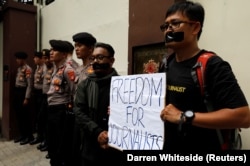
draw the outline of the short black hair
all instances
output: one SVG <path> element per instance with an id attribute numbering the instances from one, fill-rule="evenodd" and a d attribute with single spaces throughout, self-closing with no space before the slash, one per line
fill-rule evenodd
<path id="1" fill-rule="evenodd" d="M 98 41 L 95 45 L 95 48 L 100 47 L 105 48 L 108 52 L 111 57 L 114 57 L 115 52 L 113 48 L 110 44 L 99 42 Z"/>
<path id="2" fill-rule="evenodd" d="M 181 12 L 182 14 L 186 16 L 192 21 L 196 21 L 200 23 L 201 27 L 201 29 L 199 33 L 198 34 L 198 39 L 199 39 L 202 32 L 203 25 L 204 21 L 205 13 L 203 6 L 199 3 L 195 3 L 190 1 L 179 1 L 175 3 L 167 10 L 165 18 L 166 18 L 173 14 L 177 12 Z"/>

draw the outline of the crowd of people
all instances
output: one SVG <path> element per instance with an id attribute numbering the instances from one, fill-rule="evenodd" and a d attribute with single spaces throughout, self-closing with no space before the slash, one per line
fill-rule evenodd
<path id="1" fill-rule="evenodd" d="M 50 48 L 35 52 L 33 56 L 36 68 L 33 70 L 27 62 L 28 54 L 24 52 L 16 52 L 15 55 L 18 66 L 15 88 L 16 88 L 15 102 L 17 103 L 15 109 L 17 116 L 19 131 L 20 135 L 14 140 L 15 143 L 37 145 L 37 149 L 41 151 L 49 151 L 45 157 L 50 160 L 50 164 L 54 166 L 65 165 L 81 165 L 81 163 L 92 165 L 100 161 L 96 156 L 107 156 L 102 158 L 105 163 L 112 161 L 110 157 L 116 154 L 118 160 L 121 156 L 121 152 L 112 148 L 107 148 L 107 120 L 104 124 L 102 116 L 107 117 L 109 104 L 109 88 L 111 80 L 111 76 L 118 74 L 112 66 L 115 60 L 114 56 L 115 52 L 111 45 L 97 41 L 93 35 L 87 32 L 81 32 L 72 36 L 73 44 L 69 41 L 53 39 L 49 41 Z M 36 137 L 33 136 L 32 121 L 33 120 L 29 110 L 33 111 L 35 115 L 35 127 Z M 88 121 L 94 121 L 91 128 L 92 133 L 83 132 L 90 122 Z M 87 114 L 91 116 L 85 120 L 82 114 L 83 109 L 88 109 Z M 79 64 L 73 57 L 73 51 L 75 51 L 77 58 L 81 60 L 82 64 Z M 86 84 L 90 84 L 91 88 L 87 88 L 85 84 L 82 90 L 84 80 L 86 80 Z M 97 112 L 93 115 L 91 111 Z M 84 91 L 88 94 L 80 93 Z M 83 99 L 81 95 L 86 95 Z M 99 96 L 103 100 L 98 100 Z M 97 128 L 101 124 L 105 125 Z M 88 101 L 95 104 L 89 104 Z M 30 108 L 33 103 L 34 107 Z M 81 124 L 85 121 L 84 126 Z M 87 142 L 90 141 L 94 143 Z"/>
<path id="2" fill-rule="evenodd" d="M 29 144 L 33 145 L 38 144 L 37 148 L 42 151 L 48 151 L 48 157 L 52 166 L 72 165 L 80 165 L 85 166 L 103 164 L 119 164 L 122 160 L 122 151 L 108 146 L 109 97 L 111 77 L 119 75 L 113 66 L 115 59 L 115 50 L 110 44 L 98 42 L 92 34 L 85 32 L 81 32 L 72 36 L 73 45 L 68 41 L 52 39 L 49 43 L 51 47 L 34 53 L 34 62 L 36 66 L 35 72 L 26 62 L 28 55 L 24 52 L 19 52 L 15 54 L 18 66 L 15 87 L 15 109 L 18 117 L 20 136 L 13 141 L 22 145 Z M 182 92 L 167 88 L 166 99 L 166 106 L 159 116 L 165 124 L 165 140 L 163 150 L 169 151 L 198 150 L 221 150 L 216 133 L 217 129 L 249 128 L 250 124 L 250 113 L 247 101 L 228 63 L 218 56 L 214 56 L 208 62 L 206 77 L 208 91 L 213 104 L 213 111 L 209 112 L 206 108 L 201 95 L 199 89 L 193 81 L 190 72 L 198 57 L 207 51 L 198 47 L 198 41 L 202 31 L 205 12 L 201 4 L 188 1 L 174 3 L 167 11 L 166 17 L 161 29 L 166 40 L 166 47 L 173 49 L 173 58 L 169 59 L 167 68 L 160 72 L 167 72 L 167 84 L 176 87 L 184 87 Z M 33 136 L 28 108 L 34 100 L 35 122 L 37 136 Z M 78 64 L 72 57 L 73 51 L 83 64 Z M 182 131 L 179 130 L 180 122 L 182 123 Z M 191 114 L 186 114 L 188 109 Z"/>
<path id="3" fill-rule="evenodd" d="M 17 103 L 15 109 L 17 116 L 20 136 L 13 141 L 22 145 L 28 144 L 33 145 L 38 144 L 37 149 L 44 151 L 48 151 L 46 158 L 50 159 L 51 165 L 72 165 L 76 165 L 82 162 L 80 156 L 80 152 L 82 134 L 78 124 L 75 120 L 75 114 L 73 110 L 74 104 L 74 100 L 79 98 L 76 92 L 78 86 L 83 80 L 87 79 L 88 75 L 95 75 L 96 78 L 101 78 L 115 71 L 112 67 L 114 60 L 114 50 L 111 45 L 103 43 L 97 43 L 96 39 L 92 34 L 85 32 L 81 32 L 72 36 L 73 44 L 68 41 L 51 39 L 49 42 L 51 48 L 35 52 L 33 56 L 36 67 L 34 71 L 26 61 L 28 57 L 27 53 L 23 52 L 16 52 L 15 55 L 18 67 L 15 86 L 16 90 L 15 101 Z M 35 104 L 33 110 L 35 114 L 35 125 L 36 137 L 33 136 L 31 112 L 29 112 L 31 104 Z M 82 65 L 75 61 L 72 56 L 74 49 L 78 59 L 82 60 Z M 102 48 L 102 52 L 96 54 L 97 59 L 93 54 L 95 49 L 99 49 Z M 108 102 L 105 102 L 106 107 L 105 112 L 108 113 Z M 107 90 L 103 95 L 107 96 Z"/>

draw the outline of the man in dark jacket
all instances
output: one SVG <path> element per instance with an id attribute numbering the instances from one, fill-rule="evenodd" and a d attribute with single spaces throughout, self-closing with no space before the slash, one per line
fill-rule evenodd
<path id="1" fill-rule="evenodd" d="M 93 73 L 88 76 L 86 80 L 82 81 L 78 86 L 76 94 L 74 109 L 75 113 L 76 123 L 80 128 L 82 132 L 82 150 L 81 148 L 82 156 L 82 165 L 87 166 L 98 165 L 100 162 L 104 165 L 110 165 L 115 162 L 118 163 L 121 161 L 121 151 L 120 151 L 108 146 L 108 121 L 109 115 L 108 111 L 109 103 L 110 85 L 112 76 L 117 76 L 118 74 L 114 68 L 112 67 L 115 60 L 114 55 L 114 50 L 111 45 L 103 43 L 97 43 L 95 46 L 94 51 L 90 59 L 93 70 Z"/>

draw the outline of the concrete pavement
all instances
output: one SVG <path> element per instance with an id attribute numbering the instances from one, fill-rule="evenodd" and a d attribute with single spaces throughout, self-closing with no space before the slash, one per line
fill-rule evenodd
<path id="1" fill-rule="evenodd" d="M 0 166 L 50 166 L 49 161 L 50 160 L 45 158 L 47 151 L 43 152 L 37 149 L 38 144 L 34 145 L 28 145 L 30 144 L 22 145 L 18 144 L 20 143 L 14 143 L 14 141 L 12 139 L 11 141 L 1 138 L 0 139 Z"/>

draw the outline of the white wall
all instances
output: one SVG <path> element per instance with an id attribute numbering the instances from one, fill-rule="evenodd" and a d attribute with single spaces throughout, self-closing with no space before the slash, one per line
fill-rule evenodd
<path id="1" fill-rule="evenodd" d="M 128 61 L 128 0 L 71 0 L 57 0 L 41 9 L 42 21 L 42 48 L 50 48 L 48 41 L 51 39 L 58 39 L 67 40 L 73 43 L 72 36 L 76 33 L 85 31 L 91 33 L 96 37 L 98 41 L 108 43 L 114 47 L 115 51 L 116 63 L 115 61 L 114 66 L 117 70 L 119 74 L 123 75 L 127 75 Z M 75 60 L 76 58 L 75 54 L 74 56 Z"/>
<path id="2" fill-rule="evenodd" d="M 248 84 L 250 81 L 250 73 L 249 75 L 250 67 L 249 63 L 250 59 L 249 47 L 250 41 L 250 20 L 249 22 L 250 14 L 250 9 L 249 11 L 250 1 L 248 0 L 199 0 L 195 0 L 204 6 L 205 10 L 205 17 L 204 30 L 201 37 L 200 42 L 200 47 L 203 48 L 214 51 L 224 59 L 230 63 L 241 87 L 245 94 L 250 105 L 250 87 Z M 242 129 L 243 145 L 243 149 L 250 149 L 250 141 L 247 140 L 250 135 L 250 129 Z"/>

